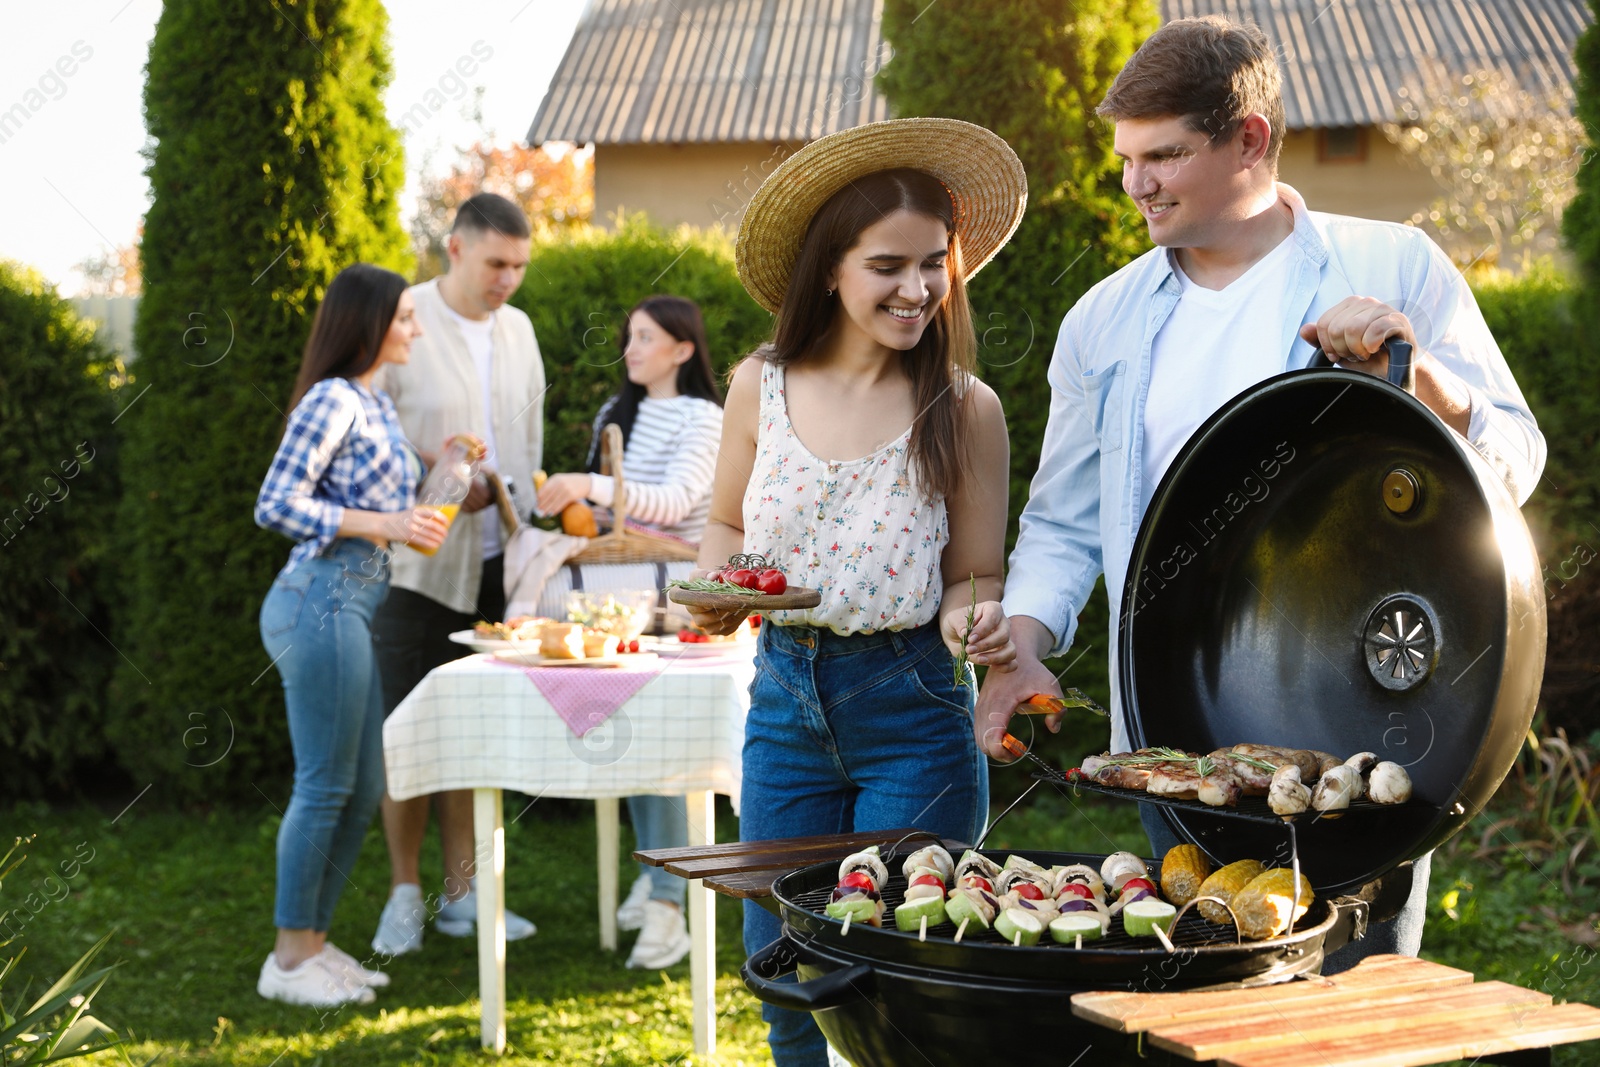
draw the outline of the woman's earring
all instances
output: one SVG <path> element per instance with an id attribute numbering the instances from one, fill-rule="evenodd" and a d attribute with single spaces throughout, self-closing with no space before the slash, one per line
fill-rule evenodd
<path id="1" fill-rule="evenodd" d="M 825 296 L 830 297 L 834 294 L 834 289 L 828 287 L 825 291 Z"/>

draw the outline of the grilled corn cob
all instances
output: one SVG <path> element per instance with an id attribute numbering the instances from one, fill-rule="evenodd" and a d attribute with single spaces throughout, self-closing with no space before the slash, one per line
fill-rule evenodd
<path id="1" fill-rule="evenodd" d="M 1264 870 L 1264 866 L 1259 860 L 1247 859 L 1228 864 L 1208 876 L 1200 885 L 1198 897 L 1215 897 L 1231 903 L 1235 894 L 1241 890 Z M 1233 920 L 1226 908 L 1210 901 L 1202 900 L 1197 906 L 1203 916 L 1212 922 L 1232 926 Z"/>
<path id="2" fill-rule="evenodd" d="M 1292 918 L 1297 919 L 1306 912 L 1314 898 L 1310 882 L 1302 875 L 1299 880 L 1298 902 L 1292 902 L 1293 873 L 1287 868 L 1276 868 L 1262 873 L 1234 895 L 1231 902 L 1238 919 L 1240 934 L 1247 939 L 1260 940 L 1276 936 L 1289 928 Z"/>
<path id="3" fill-rule="evenodd" d="M 1165 898 L 1178 907 L 1186 905 L 1198 895 L 1202 884 L 1213 871 L 1212 864 L 1199 847 L 1192 844 L 1181 844 L 1168 851 L 1162 861 L 1161 870 L 1161 889 Z"/>

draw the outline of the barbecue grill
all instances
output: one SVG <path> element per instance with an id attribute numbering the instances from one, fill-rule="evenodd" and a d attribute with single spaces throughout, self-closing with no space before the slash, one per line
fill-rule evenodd
<path id="1" fill-rule="evenodd" d="M 1341 370 L 1310 369 L 1274 377 L 1234 398 L 1194 433 L 1155 492 L 1135 542 L 1116 636 L 1119 686 L 1135 746 L 1164 745 L 1201 752 L 1246 741 L 1378 756 L 1409 767 L 1415 794 L 1405 806 L 1356 805 L 1334 817 L 1312 812 L 1286 822 L 1249 797 L 1235 810 L 1137 795 L 1219 864 L 1245 858 L 1301 866 L 1318 899 L 1287 935 L 1244 945 L 1191 911 L 1172 932 L 1173 948 L 1118 933 L 1079 948 L 1049 943 L 1022 949 L 970 929 L 958 945 L 947 926 L 918 935 L 858 926 L 848 930 L 822 913 L 837 877 L 837 859 L 791 871 L 773 882 L 773 903 L 784 919 L 784 936 L 749 959 L 741 973 L 763 1001 L 813 1013 L 831 1044 L 858 1065 L 966 1064 L 1009 1047 L 1117 1062 L 1137 1056 L 1127 1038 L 1073 1018 L 1067 1002 L 1075 992 L 1101 989 L 1176 990 L 1271 983 L 1318 971 L 1326 953 L 1364 934 L 1369 901 L 1350 895 L 1442 843 L 1477 812 L 1508 772 L 1532 718 L 1544 653 L 1544 612 L 1538 560 L 1516 504 L 1491 466 L 1409 393 L 1409 348 L 1392 342 L 1389 381 Z M 1040 865 L 1100 861 L 1101 857 L 1021 851 Z M 1061 789 L 1129 793 L 1077 782 L 1054 770 L 1041 775 Z M 898 864 L 891 861 L 885 913 L 904 897 Z M 799 983 L 774 981 L 793 970 Z"/>

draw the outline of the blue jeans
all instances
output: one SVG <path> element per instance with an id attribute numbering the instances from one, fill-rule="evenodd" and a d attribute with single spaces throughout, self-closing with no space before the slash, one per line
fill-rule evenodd
<path id="1" fill-rule="evenodd" d="M 1397 916 L 1387 921 L 1370 923 L 1365 936 L 1329 954 L 1324 961 L 1321 974 L 1330 975 L 1351 969 L 1367 957 L 1380 954 L 1399 954 L 1417 956 L 1420 949 L 1427 905 L 1432 851 L 1413 862 L 1411 891 Z M 1142 804 L 1140 808 L 1141 819 L 1152 846 L 1154 858 L 1159 858 L 1181 842 L 1161 819 L 1155 806 Z"/>
<path id="2" fill-rule="evenodd" d="M 388 555 L 369 540 L 340 537 L 317 557 L 277 577 L 261 608 L 260 622 L 263 644 L 282 678 L 295 768 L 293 791 L 278 834 L 275 926 L 284 929 L 326 931 L 384 790 L 382 690 L 373 652 L 370 620 L 389 590 Z"/>
<path id="3" fill-rule="evenodd" d="M 827 630 L 801 626 L 762 626 L 743 751 L 741 839 L 746 841 L 913 826 L 967 842 L 976 840 L 988 811 L 988 767 L 972 736 L 973 688 L 953 685 L 953 661 L 933 624 L 911 630 L 842 637 Z M 775 1067 L 824 1067 L 827 1063 L 825 1040 L 809 1014 L 763 1005 Z M 780 919 L 748 900 L 743 913 L 746 952 L 755 952 L 781 935 Z"/>
<path id="4" fill-rule="evenodd" d="M 638 850 L 685 847 L 688 843 L 687 816 L 682 798 L 672 796 L 637 795 L 626 798 Z M 682 909 L 686 901 L 687 882 L 662 867 L 653 867 L 640 863 L 640 873 L 649 879 L 651 886 L 651 899 L 673 904 Z"/>

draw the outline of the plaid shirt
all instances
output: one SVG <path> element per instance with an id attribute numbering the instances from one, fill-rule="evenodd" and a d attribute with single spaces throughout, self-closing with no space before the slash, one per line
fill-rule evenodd
<path id="1" fill-rule="evenodd" d="M 375 393 L 350 380 L 334 376 L 314 384 L 290 415 L 288 426 L 259 493 L 255 511 L 255 523 L 297 541 L 284 571 L 316 556 L 336 538 L 346 508 L 393 513 L 413 507 L 421 464 L 405 437 L 389 397 L 381 391 Z"/>

